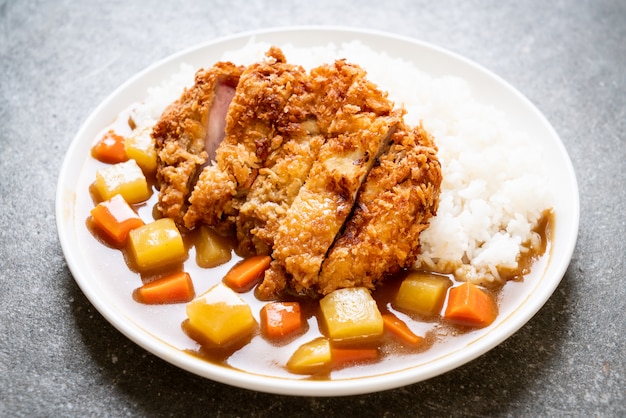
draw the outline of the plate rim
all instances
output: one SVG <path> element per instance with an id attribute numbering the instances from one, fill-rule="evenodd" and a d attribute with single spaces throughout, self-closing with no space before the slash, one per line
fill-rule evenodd
<path id="1" fill-rule="evenodd" d="M 104 98 L 82 123 L 66 152 L 58 177 L 55 201 L 55 210 L 57 231 L 65 259 L 74 280 L 90 302 L 106 320 L 125 336 L 139 346 L 173 365 L 195 374 L 218 382 L 252 390 L 285 395 L 304 396 L 338 396 L 362 394 L 391 389 L 426 380 L 464 365 L 499 345 L 523 327 L 544 305 L 562 280 L 573 255 L 579 226 L 580 208 L 578 187 L 575 172 L 570 158 L 560 137 L 543 114 L 530 100 L 509 83 L 483 66 L 458 54 L 428 42 L 397 34 L 376 30 L 349 27 L 312 25 L 308 26 L 286 26 L 241 32 L 220 37 L 191 46 L 157 61 L 132 76 Z M 134 323 L 125 323 L 123 313 L 114 311 L 100 300 L 81 273 L 80 262 L 71 251 L 71 238 L 65 231 L 65 223 L 68 215 L 67 201 L 72 199 L 65 187 L 72 163 L 71 158 L 76 152 L 84 133 L 102 111 L 116 96 L 147 74 L 169 63 L 181 62 L 181 58 L 203 49 L 237 40 L 248 40 L 260 36 L 285 34 L 298 32 L 334 32 L 354 36 L 371 36 L 390 41 L 406 42 L 444 55 L 471 67 L 503 85 L 529 108 L 557 140 L 556 144 L 567 167 L 573 194 L 574 206 L 568 231 L 575 235 L 568 241 L 569 247 L 563 249 L 565 256 L 555 268 L 559 279 L 550 281 L 551 286 L 539 288 L 540 303 L 535 303 L 523 313 L 522 319 L 512 332 L 494 332 L 494 337 L 489 342 L 465 347 L 461 356 L 454 353 L 445 360 L 437 360 L 436 364 L 415 366 L 402 370 L 377 375 L 331 381 L 302 380 L 253 374 L 209 363 L 203 360 L 189 361 L 191 356 L 172 346 L 150 334 Z M 199 370 L 193 365 L 199 361 L 207 366 Z M 409 371 L 417 368 L 422 372 L 417 376 Z M 146 334 L 143 339 L 138 334 Z"/>

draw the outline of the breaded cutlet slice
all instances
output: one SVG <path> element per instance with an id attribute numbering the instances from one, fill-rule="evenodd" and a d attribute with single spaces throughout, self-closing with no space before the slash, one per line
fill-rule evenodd
<path id="1" fill-rule="evenodd" d="M 316 288 L 319 272 L 325 256 L 350 213 L 355 202 L 357 192 L 373 165 L 379 153 L 387 146 L 389 138 L 401 120 L 402 112 L 394 111 L 393 105 L 375 85 L 367 80 L 365 71 L 358 66 L 339 61 L 334 64 L 339 71 L 349 74 L 352 81 L 345 96 L 336 98 L 341 101 L 338 110 L 325 120 L 323 115 L 317 119 L 327 138 L 312 166 L 306 181 L 281 221 L 274 242 L 273 255 L 274 261 L 256 292 L 260 298 L 270 298 L 283 291 L 285 286 L 295 293 L 304 294 Z M 317 110 L 328 107 L 328 92 L 321 82 L 317 87 Z"/>
<path id="2" fill-rule="evenodd" d="M 200 169 L 210 160 L 223 136 L 223 120 L 229 103 L 237 85 L 242 68 L 227 62 L 220 62 L 208 69 L 201 69 L 195 75 L 195 84 L 184 91 L 180 98 L 166 108 L 159 120 L 155 125 L 151 133 L 157 154 L 157 183 L 159 190 L 157 208 L 163 216 L 172 218 L 181 225 L 186 210 L 187 200 Z"/>
<path id="3" fill-rule="evenodd" d="M 275 236 L 279 223 L 303 185 L 325 139 L 321 134 L 313 111 L 315 100 L 309 75 L 302 68 L 293 66 L 292 70 L 294 79 L 292 86 L 293 91 L 274 123 L 275 134 L 269 143 L 268 154 L 251 187 L 236 219 L 237 249 L 238 254 L 245 256 L 257 254 L 271 254 Z"/>
<path id="4" fill-rule="evenodd" d="M 248 194 L 245 202 L 241 207 L 236 221 L 237 249 L 238 254 L 245 256 L 260 254 L 271 254 L 275 236 L 280 222 L 285 215 L 306 179 L 324 141 L 324 137 L 319 134 L 318 128 L 314 119 L 307 119 L 303 121 L 290 124 L 290 132 L 283 133 L 282 142 L 270 155 L 266 161 L 264 167 L 260 168 L 257 176 Z"/>
<path id="5" fill-rule="evenodd" d="M 330 130 L 339 109 L 349 103 L 348 98 L 355 98 L 347 93 L 353 84 L 361 75 L 361 71 L 341 60 L 334 64 L 320 66 L 313 69 L 306 83 L 301 84 L 299 89 L 295 89 L 276 124 L 279 141 L 272 141 L 272 148 L 263 168 L 261 168 L 248 194 L 246 202 L 241 207 L 237 221 L 238 253 L 242 255 L 263 254 L 270 254 L 272 250 L 279 225 L 305 181 L 323 143 Z"/>
<path id="6" fill-rule="evenodd" d="M 250 65 L 243 72 L 226 116 L 225 137 L 217 149 L 215 163 L 204 168 L 196 184 L 189 200 L 190 205 L 184 217 L 184 223 L 189 228 L 193 228 L 197 223 L 202 222 L 222 232 L 234 232 L 235 223 L 240 210 L 260 170 L 264 167 L 272 149 L 276 148 L 281 139 L 276 124 L 280 121 L 290 97 L 299 87 L 306 73 L 302 68 L 288 64 L 281 50 L 272 46 L 267 53 L 267 60 Z"/>
<path id="7" fill-rule="evenodd" d="M 345 232 L 334 244 L 323 264 L 318 280 L 319 293 L 325 295 L 337 289 L 361 286 L 374 289 L 376 283 L 391 274 L 414 264 L 419 251 L 419 235 L 428 225 L 431 218 L 436 214 L 442 178 L 441 167 L 436 154 L 437 150 L 433 138 L 419 125 L 412 130 L 401 129 L 392 136 L 392 143 L 388 151 L 379 158 L 379 163 L 370 172 L 359 194 L 354 212 L 346 224 Z"/>

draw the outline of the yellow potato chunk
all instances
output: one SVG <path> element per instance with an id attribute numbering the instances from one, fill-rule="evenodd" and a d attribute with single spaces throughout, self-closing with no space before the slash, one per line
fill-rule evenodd
<path id="1" fill-rule="evenodd" d="M 212 229 L 203 225 L 199 229 L 195 238 L 196 260 L 197 264 L 201 267 L 206 268 L 216 267 L 229 261 L 232 256 L 232 247 L 228 240 L 218 234 Z"/>
<path id="2" fill-rule="evenodd" d="M 145 177 L 141 169 L 135 161 L 131 159 L 125 162 L 114 164 L 98 170 L 97 169 L 95 185 L 98 192 L 103 200 L 110 200 L 114 195 L 119 194 L 130 204 L 137 203 L 147 200 L 150 196 L 150 191 Z"/>
<path id="3" fill-rule="evenodd" d="M 403 281 L 399 289 L 394 302 L 394 306 L 401 310 L 413 312 L 425 316 L 434 316 L 440 314 L 446 295 L 448 289 L 452 284 L 451 280 L 446 277 L 422 272 L 411 272 Z"/>
<path id="4" fill-rule="evenodd" d="M 156 171 L 157 163 L 157 156 L 153 140 L 150 134 L 151 128 L 146 127 L 142 129 L 138 129 L 132 132 L 125 140 L 125 149 L 127 157 L 135 160 L 146 176 L 147 175 L 151 175 Z"/>
<path id="5" fill-rule="evenodd" d="M 187 255 L 186 249 L 181 235 L 173 220 L 169 218 L 163 218 L 129 231 L 129 248 L 131 253 L 138 268 L 143 271 L 151 270 L 175 263 L 183 261 Z"/>
<path id="6" fill-rule="evenodd" d="M 300 346 L 293 354 L 287 362 L 286 367 L 289 372 L 297 374 L 314 374 L 323 372 L 330 369 L 332 360 L 332 355 L 330 341 L 326 338 L 321 337 Z"/>
<path id="7" fill-rule="evenodd" d="M 328 335 L 332 340 L 340 341 L 360 339 L 370 339 L 380 337 L 383 332 L 383 320 L 380 312 L 368 289 L 362 287 L 339 289 L 325 296 L 320 302 L 321 311 Z"/>
<path id="8" fill-rule="evenodd" d="M 249 337 L 256 327 L 257 323 L 252 314 L 250 306 L 235 292 L 220 282 L 203 294 L 197 297 L 188 304 L 186 308 L 188 319 L 187 325 L 191 330 L 200 343 L 223 347 Z"/>

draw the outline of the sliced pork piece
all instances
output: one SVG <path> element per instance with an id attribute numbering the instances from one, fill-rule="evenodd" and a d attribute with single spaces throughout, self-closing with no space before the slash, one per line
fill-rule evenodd
<path id="1" fill-rule="evenodd" d="M 230 104 L 226 119 L 225 136 L 216 152 L 216 163 L 203 169 L 189 200 L 191 204 L 184 218 L 185 225 L 190 228 L 201 222 L 211 226 L 221 232 L 232 232 L 239 212 L 261 169 L 266 165 L 266 161 L 283 142 L 283 135 L 289 131 L 288 123 L 291 112 L 287 106 L 292 95 L 300 89 L 306 74 L 302 68 L 287 64 L 284 55 L 278 48 L 272 47 L 267 54 L 268 60 L 248 66 L 241 76 L 233 99 Z"/>
<path id="2" fill-rule="evenodd" d="M 167 108 L 153 129 L 152 135 L 157 153 L 157 179 L 159 190 L 159 199 L 157 208 L 163 216 L 173 218 L 177 223 L 182 224 L 188 198 L 199 170 L 212 159 L 218 144 L 222 141 L 226 111 L 235 91 L 242 69 L 230 63 L 221 62 L 209 69 L 198 71 L 195 76 L 195 84 L 184 92 L 180 98 Z"/>
<path id="3" fill-rule="evenodd" d="M 421 126 L 411 131 L 400 130 L 394 134 L 390 150 L 379 158 L 379 164 L 371 170 L 359 195 L 353 214 L 347 223 L 343 236 L 336 241 L 324 262 L 318 280 L 319 292 L 325 295 L 337 289 L 361 286 L 373 289 L 376 283 L 387 275 L 413 265 L 419 252 L 419 235 L 428 225 L 429 221 L 436 213 L 442 175 L 433 139 Z"/>
<path id="4" fill-rule="evenodd" d="M 352 85 L 361 75 L 360 69 L 340 61 L 335 64 L 321 66 L 312 70 L 310 78 L 301 73 L 297 77 L 306 80 L 295 89 L 276 124 L 277 132 L 282 141 L 272 141 L 273 147 L 264 167 L 260 169 L 245 202 L 242 206 L 237 219 L 238 252 L 243 255 L 271 253 L 278 226 L 304 183 L 321 147 L 340 108 L 347 104 L 348 92 Z"/>
<path id="5" fill-rule="evenodd" d="M 324 137 L 319 134 L 315 120 L 305 120 L 304 122 L 291 124 L 291 132 L 282 134 L 284 144 L 273 150 L 264 167 L 260 169 L 245 202 L 241 207 L 236 223 L 238 247 L 238 253 L 243 256 L 258 254 L 271 254 L 275 236 L 280 222 L 285 215 L 306 179 L 321 146 L 324 142 Z"/>
<path id="6" fill-rule="evenodd" d="M 393 105 L 375 85 L 367 80 L 365 72 L 360 67 L 340 61 L 335 63 L 340 73 L 348 74 L 352 82 L 345 96 L 334 97 L 340 104 L 337 113 L 324 115 L 324 111 L 329 105 L 329 97 L 336 93 L 321 83 L 317 87 L 319 122 L 327 139 L 313 165 L 306 181 L 281 222 L 275 238 L 273 253 L 274 261 L 256 293 L 263 298 L 270 298 L 283 291 L 285 283 L 292 291 L 303 294 L 316 289 L 320 268 L 328 251 L 351 211 L 358 191 L 380 152 L 387 146 L 389 138 L 402 118 L 401 112 L 393 112 Z"/>

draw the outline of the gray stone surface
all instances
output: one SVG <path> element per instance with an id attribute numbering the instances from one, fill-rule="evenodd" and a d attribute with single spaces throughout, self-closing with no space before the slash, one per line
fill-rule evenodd
<path id="1" fill-rule="evenodd" d="M 621 0 L 575 1 L 385 1 L 248 1 L 238 0 L 162 2 L 109 0 L 104 2 L 0 0 L 0 416 L 543 416 L 626 416 L 626 215 L 626 2 Z M 54 207 L 56 181 L 65 152 L 82 122 L 109 93 L 142 68 L 183 48 L 237 32 L 277 26 L 323 24 L 379 29 L 428 41 L 472 59 L 512 83 L 544 112 L 564 141 L 577 173 L 581 197 L 581 218 L 579 238 L 570 267 L 554 295 L 527 325 L 498 347 L 465 366 L 424 382 L 385 392 L 341 398 L 298 398 L 256 393 L 219 384 L 177 369 L 133 344 L 103 319 L 80 291 L 66 265 L 56 233 Z"/>

